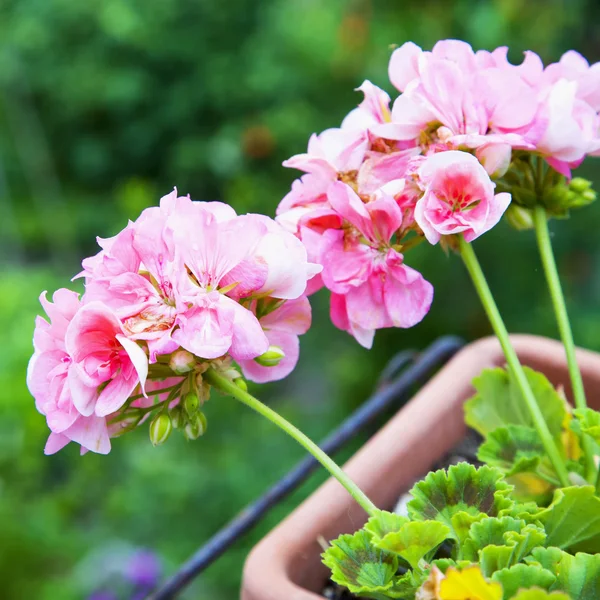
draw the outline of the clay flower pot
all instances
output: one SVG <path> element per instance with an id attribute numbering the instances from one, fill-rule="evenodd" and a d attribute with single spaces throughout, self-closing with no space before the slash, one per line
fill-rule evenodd
<path id="1" fill-rule="evenodd" d="M 466 346 L 343 467 L 378 507 L 390 509 L 401 494 L 405 492 L 464 437 L 466 431 L 461 404 L 475 393 L 470 381 L 485 368 L 505 365 L 505 360 L 496 338 L 487 338 Z M 320 560 L 321 548 L 317 541 L 321 537 L 328 541 L 343 533 L 352 533 L 364 524 L 366 515 L 336 480 L 330 479 L 324 484 L 254 548 L 245 564 L 241 600 L 322 600 L 320 593 L 328 574 Z M 544 373 L 554 385 L 561 385 L 569 392 L 569 380 L 563 347 L 559 342 L 536 336 L 516 335 L 511 338 L 522 363 Z M 578 349 L 578 357 L 588 398 L 597 410 L 600 405 L 600 354 Z"/>

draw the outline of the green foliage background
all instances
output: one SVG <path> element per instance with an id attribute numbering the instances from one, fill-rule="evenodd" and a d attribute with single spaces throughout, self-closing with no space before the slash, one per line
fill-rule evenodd
<path id="1" fill-rule="evenodd" d="M 366 77 L 390 90 L 386 75 L 390 45 L 412 40 L 426 48 L 446 36 L 466 39 L 479 49 L 508 44 L 515 63 L 525 49 L 533 49 L 549 62 L 574 47 L 593 61 L 600 59 L 600 11 L 595 0 L 231 0 L 225 3 L 214 0 L 4 0 L 0 2 L 0 478 L 0 579 L 3 599 L 73 599 L 86 597 L 93 585 L 89 554 L 120 541 L 157 550 L 171 571 L 235 513 L 277 479 L 303 454 L 290 441 L 231 400 L 214 398 L 208 408 L 209 432 L 192 445 L 175 438 L 162 448 L 152 449 L 143 430 L 116 441 L 110 457 L 80 456 L 74 447 L 50 458 L 42 455 L 47 430 L 26 389 L 25 376 L 39 291 L 67 285 L 82 257 L 95 252 L 94 236 L 109 237 L 174 186 L 196 199 L 223 199 L 239 210 L 272 213 L 296 174 L 280 167 L 282 160 L 304 150 L 310 133 L 336 125 L 360 99 L 353 91 Z M 432 248 L 419 248 L 411 261 L 437 288 L 431 315 L 414 330 L 379 332 L 373 352 L 365 351 L 329 323 L 325 295 L 315 297 L 314 328 L 304 337 L 299 368 L 287 381 L 263 387 L 259 394 L 318 439 L 370 394 L 379 371 L 393 353 L 407 347 L 423 348 L 437 336 L 452 333 L 471 340 L 490 332 L 459 261 Z M 532 235 L 499 226 L 476 245 L 510 329 L 556 336 Z M 551 225 L 578 344 L 599 350 L 600 205 Z M 229 600 L 236 597 L 242 565 L 249 548 L 324 478 L 318 475 L 202 576 L 185 597 Z M 598 162 L 583 166 L 581 174 L 598 181 Z"/>

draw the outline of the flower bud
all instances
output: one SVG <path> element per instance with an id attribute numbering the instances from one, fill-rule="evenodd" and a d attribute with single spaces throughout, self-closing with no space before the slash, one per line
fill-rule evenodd
<path id="1" fill-rule="evenodd" d="M 185 437 L 189 440 L 194 440 L 201 436 L 206 432 L 207 426 L 207 420 L 204 414 L 199 410 L 190 420 L 186 425 L 184 429 L 184 433 Z"/>
<path id="2" fill-rule="evenodd" d="M 285 356 L 285 354 L 282 349 L 278 346 L 271 345 L 267 351 L 254 359 L 259 365 L 266 367 L 273 367 L 278 365 Z"/>
<path id="3" fill-rule="evenodd" d="M 189 417 L 192 417 L 198 410 L 200 406 L 199 396 L 194 392 L 189 392 L 185 395 L 184 402 L 184 407 L 185 411 Z"/>
<path id="4" fill-rule="evenodd" d="M 238 378 L 233 380 L 233 383 L 239 388 L 245 392 L 247 392 L 248 388 L 246 381 L 241 377 Z"/>
<path id="5" fill-rule="evenodd" d="M 570 196 L 572 195 L 563 178 L 561 181 L 552 187 L 545 189 L 541 201 L 549 214 L 556 217 L 564 217 L 568 215 L 568 211 L 571 204 Z"/>
<path id="6" fill-rule="evenodd" d="M 591 189 L 592 185 L 590 181 L 580 177 L 575 177 L 569 182 L 569 186 L 570 190 L 576 193 L 580 194 L 585 192 L 590 189 Z"/>
<path id="7" fill-rule="evenodd" d="M 183 374 L 192 370 L 196 364 L 196 359 L 194 355 L 185 350 L 178 350 L 172 354 L 169 363 L 171 370 L 177 374 Z"/>
<path id="8" fill-rule="evenodd" d="M 170 416 L 166 413 L 161 412 L 151 421 L 149 429 L 150 441 L 155 446 L 162 444 L 167 440 L 170 435 L 173 428 Z"/>
<path id="9" fill-rule="evenodd" d="M 128 408 L 111 420 L 109 424 L 116 426 L 116 427 L 111 428 L 111 437 L 118 437 L 136 428 L 141 420 L 143 415 L 139 409 L 134 407 L 128 407 Z"/>
<path id="10" fill-rule="evenodd" d="M 169 414 L 170 415 L 172 424 L 174 428 L 179 428 L 183 427 L 187 420 L 183 407 L 179 404 L 170 409 Z"/>
<path id="11" fill-rule="evenodd" d="M 516 204 L 511 204 L 505 213 L 507 219 L 512 227 L 518 230 L 524 230 L 533 229 L 534 226 L 532 214 L 530 210 Z"/>
<path id="12" fill-rule="evenodd" d="M 222 375 L 229 380 L 232 381 L 241 377 L 241 375 L 239 371 L 235 368 L 231 367 L 223 371 L 222 370 Z"/>
<path id="13" fill-rule="evenodd" d="M 585 206 L 596 200 L 596 194 L 592 187 L 592 183 L 589 181 L 579 177 L 572 179 L 569 183 L 569 208 L 577 208 Z"/>

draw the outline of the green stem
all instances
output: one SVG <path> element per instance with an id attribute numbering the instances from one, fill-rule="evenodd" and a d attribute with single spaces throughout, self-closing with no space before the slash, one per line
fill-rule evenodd
<path id="1" fill-rule="evenodd" d="M 509 367 L 521 392 L 547 454 L 562 485 L 567 488 L 570 484 L 565 464 L 554 441 L 532 391 L 522 366 L 510 341 L 508 332 L 500 314 L 472 246 L 464 240 L 463 235 L 458 235 L 459 247 L 462 258 L 469 273 L 494 331 L 499 341 L 506 358 Z"/>
<path id="2" fill-rule="evenodd" d="M 587 405 L 581 372 L 577 361 L 573 336 L 566 308 L 565 298 L 562 290 L 549 234 L 547 213 L 544 207 L 538 204 L 534 209 L 534 221 L 537 241 L 558 327 L 565 351 L 575 406 L 583 410 Z M 586 464 L 586 478 L 591 484 L 595 481 L 597 474 L 595 465 L 592 440 L 584 435 L 582 442 Z"/>
<path id="3" fill-rule="evenodd" d="M 369 516 L 373 516 L 380 511 L 334 461 L 303 433 L 276 412 L 211 368 L 203 374 L 205 380 L 218 389 L 232 396 L 266 418 L 279 427 L 294 439 L 319 461 L 329 472 L 350 494 Z"/>
<path id="4" fill-rule="evenodd" d="M 179 383 L 172 386 L 147 392 L 147 396 L 154 396 L 159 395 L 166 392 L 169 392 L 177 388 L 181 387 L 182 383 Z M 128 402 L 130 402 L 141 398 L 146 396 L 143 394 L 139 394 L 128 397 Z"/>

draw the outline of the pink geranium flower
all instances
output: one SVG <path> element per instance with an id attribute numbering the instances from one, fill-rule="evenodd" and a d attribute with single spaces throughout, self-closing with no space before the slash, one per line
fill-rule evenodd
<path id="1" fill-rule="evenodd" d="M 485 135 L 490 131 L 497 134 L 524 133 L 532 126 L 538 110 L 537 90 L 530 85 L 515 70 L 497 67 L 493 58 L 484 61 L 474 53 L 470 45 L 459 40 L 444 40 L 437 43 L 431 52 L 425 52 L 410 41 L 394 51 L 390 61 L 389 72 L 392 83 L 404 93 L 393 104 L 391 123 L 381 127 L 377 133 L 386 138 L 406 140 L 419 136 L 436 123 L 448 128 L 452 136 Z"/>
<path id="2" fill-rule="evenodd" d="M 493 227 L 500 219 L 512 199 L 508 193 L 494 194 L 494 184 L 483 167 L 475 157 L 469 153 L 457 151 L 449 151 L 432 155 L 423 163 L 419 170 L 420 184 L 424 192 L 423 197 L 416 203 L 415 218 L 429 243 L 436 244 L 442 236 L 462 233 L 466 240 L 470 242 Z"/>
<path id="3" fill-rule="evenodd" d="M 92 302 L 81 307 L 73 317 L 66 332 L 65 339 L 65 347 L 73 363 L 69 371 L 68 382 L 76 409 L 84 416 L 94 415 L 104 417 L 116 411 L 124 404 L 138 384 L 144 386 L 148 371 L 148 359 L 141 347 L 127 337 L 122 324 L 114 312 L 100 302 Z"/>
<path id="4" fill-rule="evenodd" d="M 45 291 L 39 298 L 50 319 L 50 323 L 39 316 L 36 320 L 36 327 L 34 335 L 34 353 L 28 365 L 27 380 L 28 387 L 35 400 L 38 411 L 46 416 L 48 426 L 51 431 L 45 449 L 45 454 L 53 454 L 72 441 L 80 444 L 83 450 L 89 450 L 103 454 L 109 453 L 110 447 L 106 419 L 93 414 L 84 417 L 76 408 L 69 383 L 70 373 L 73 369 L 73 361 L 66 348 L 65 341 L 67 330 L 73 318 L 80 308 L 78 294 L 66 289 L 59 289 L 53 296 L 54 303 L 47 301 Z"/>
<path id="5" fill-rule="evenodd" d="M 403 256 L 392 247 L 391 239 L 402 226 L 402 213 L 395 200 L 390 196 L 383 195 L 376 200 L 364 204 L 349 186 L 339 182 L 333 185 L 329 195 L 332 205 L 351 227 L 338 230 L 329 230 L 324 233 L 321 249 L 321 261 L 324 266 L 322 277 L 325 285 L 336 295 L 345 297 L 342 304 L 337 297 L 332 300 L 333 322 L 353 334 L 364 347 L 371 347 L 374 330 L 386 327 L 411 327 L 420 321 L 429 310 L 433 296 L 433 288 L 420 274 L 404 264 Z"/>
<path id="6" fill-rule="evenodd" d="M 576 97 L 585 102 L 596 112 L 600 111 L 600 62 L 594 64 L 590 66 L 589 62 L 579 53 L 573 50 L 571 50 L 562 55 L 558 63 L 554 63 L 547 66 L 543 73 L 542 79 L 545 84 L 551 85 L 561 80 L 571 81 L 576 83 Z"/>
<path id="7" fill-rule="evenodd" d="M 577 97 L 577 82 L 561 79 L 545 91 L 543 111 L 546 127 L 542 136 L 536 145 L 536 149 L 544 156 L 552 167 L 565 176 L 570 177 L 572 167 L 578 166 L 587 154 L 595 154 L 600 147 L 600 121 L 596 112 L 590 105 Z"/>

